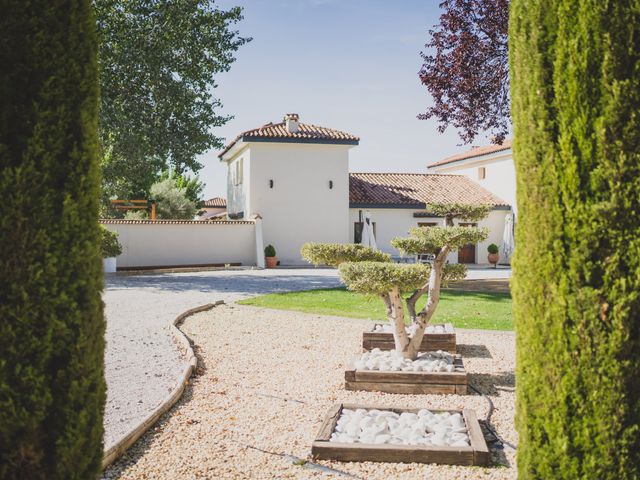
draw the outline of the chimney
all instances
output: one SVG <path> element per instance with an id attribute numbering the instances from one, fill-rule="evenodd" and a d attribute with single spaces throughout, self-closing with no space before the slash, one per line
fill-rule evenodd
<path id="1" fill-rule="evenodd" d="M 294 133 L 298 132 L 299 128 L 299 115 L 295 113 L 287 113 L 284 118 L 286 129 L 288 133 Z"/>

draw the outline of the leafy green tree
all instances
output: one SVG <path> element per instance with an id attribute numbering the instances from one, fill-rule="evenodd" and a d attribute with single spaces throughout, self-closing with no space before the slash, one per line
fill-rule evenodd
<path id="1" fill-rule="evenodd" d="M 151 188 L 151 196 L 153 200 L 157 202 L 157 214 L 159 219 L 193 219 L 197 212 L 196 203 L 187 198 L 186 190 L 177 186 L 175 180 L 171 179 L 167 179 L 154 184 Z"/>
<path id="2" fill-rule="evenodd" d="M 68 0 L 63 3 L 46 0 L 4 0 L 0 17 L 0 193 L 0 390 L 0 479 L 95 479 L 101 466 L 105 388 L 103 367 L 105 323 L 101 298 L 102 283 L 101 236 L 98 222 L 99 166 L 97 151 L 98 92 L 95 25 L 90 0 Z"/>
<path id="3" fill-rule="evenodd" d="M 514 154 L 517 176 L 519 219 L 516 232 L 518 245 L 513 262 L 514 313 L 517 336 L 517 426 L 519 434 L 518 461 L 519 479 L 640 479 L 640 233 L 640 4 L 636 1 L 512 0 L 510 22 L 510 54 L 513 120 L 515 131 Z"/>
<path id="4" fill-rule="evenodd" d="M 216 74 L 230 70 L 237 49 L 249 40 L 241 36 L 231 27 L 242 19 L 241 8 L 219 9 L 212 0 L 130 0 L 94 0 L 100 43 L 99 49 L 101 92 L 100 121 L 100 137 L 103 150 L 104 188 L 106 197 L 144 198 L 162 170 L 170 168 L 181 174 L 188 170 L 198 173 L 202 166 L 195 157 L 212 148 L 222 148 L 223 142 L 213 132 L 213 128 L 225 124 L 231 117 L 220 114 L 221 102 L 213 94 Z"/>
<path id="5" fill-rule="evenodd" d="M 335 244 L 305 244 L 301 252 L 302 256 L 313 263 L 337 266 L 342 280 L 350 290 L 366 294 L 378 295 L 385 302 L 387 318 L 394 329 L 395 347 L 405 358 L 416 359 L 426 329 L 439 303 L 441 285 L 462 279 L 466 276 L 466 266 L 459 264 L 447 264 L 447 255 L 466 244 L 480 242 L 488 236 L 488 230 L 483 228 L 453 226 L 455 218 L 480 220 L 488 214 L 490 207 L 483 205 L 451 204 L 432 204 L 428 209 L 436 215 L 444 217 L 446 225 L 442 227 L 412 228 L 406 238 L 399 237 L 392 240 L 392 245 L 405 254 L 434 254 L 434 261 L 431 265 L 415 264 L 392 264 L 388 255 L 361 245 Z M 415 333 L 410 337 L 405 328 L 405 302 L 411 320 L 415 325 Z M 417 301 L 427 293 L 426 304 L 420 311 L 416 311 Z"/>
<path id="6" fill-rule="evenodd" d="M 161 174 L 159 179 L 160 181 L 168 179 L 172 179 L 177 187 L 185 191 L 185 196 L 191 201 L 195 203 L 198 208 L 202 207 L 204 203 L 202 195 L 205 185 L 197 175 L 193 177 L 186 174 L 180 174 L 175 171 L 166 170 Z"/>
<path id="7" fill-rule="evenodd" d="M 124 213 L 123 218 L 127 220 L 145 220 L 149 219 L 149 214 L 147 210 L 128 210 Z"/>

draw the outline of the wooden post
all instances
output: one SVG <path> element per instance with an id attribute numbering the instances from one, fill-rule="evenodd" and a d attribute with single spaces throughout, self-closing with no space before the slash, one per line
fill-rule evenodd
<path id="1" fill-rule="evenodd" d="M 154 202 L 152 202 L 151 207 L 151 220 L 156 220 L 157 212 L 157 204 Z"/>

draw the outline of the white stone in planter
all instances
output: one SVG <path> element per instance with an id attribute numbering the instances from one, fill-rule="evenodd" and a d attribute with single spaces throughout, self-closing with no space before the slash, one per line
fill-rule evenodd
<path id="1" fill-rule="evenodd" d="M 420 354 L 416 360 L 405 359 L 397 350 L 385 351 L 375 348 L 368 352 L 364 352 L 359 359 L 355 361 L 354 366 L 356 370 L 398 371 L 411 372 L 453 372 L 455 368 L 454 365 L 454 356 L 441 350 Z"/>
<path id="2" fill-rule="evenodd" d="M 417 414 L 406 412 L 400 414 L 390 411 L 356 409 L 358 410 L 343 409 L 330 438 L 330 442 L 405 445 L 424 445 L 466 447 L 470 446 L 469 438 L 466 425 L 461 414 L 457 413 L 452 414 L 448 412 L 434 413 L 425 409 L 420 410 Z"/>
<path id="3" fill-rule="evenodd" d="M 443 325 L 429 325 L 425 330 L 425 334 L 442 334 L 446 333 L 445 329 Z M 377 324 L 374 328 L 374 332 L 387 333 L 394 333 L 395 330 L 393 326 L 386 324 Z M 406 327 L 405 330 L 409 336 L 413 336 L 417 328 L 417 325 L 413 324 Z"/>
<path id="4" fill-rule="evenodd" d="M 116 273 L 117 263 L 116 257 L 110 257 L 108 258 L 104 258 L 103 261 L 103 269 L 105 273 Z"/>

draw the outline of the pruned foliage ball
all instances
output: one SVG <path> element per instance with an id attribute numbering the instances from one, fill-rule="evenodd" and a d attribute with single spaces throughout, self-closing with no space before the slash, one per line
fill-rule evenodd
<path id="1" fill-rule="evenodd" d="M 310 242 L 303 245 L 301 249 L 301 257 L 315 265 L 328 265 L 336 267 L 345 262 L 362 262 L 366 261 L 377 262 L 391 262 L 390 255 L 366 246 L 359 244 L 321 243 Z"/>
<path id="2" fill-rule="evenodd" d="M 437 217 L 442 217 L 446 219 L 456 218 L 467 221 L 473 222 L 481 220 L 487 217 L 493 206 L 486 204 L 445 203 L 431 203 L 427 205 L 428 212 Z"/>
<path id="3" fill-rule="evenodd" d="M 419 288 L 427 282 L 431 271 L 430 265 L 420 264 L 403 264 L 376 262 L 348 262 L 340 265 L 339 269 L 340 277 L 349 290 L 367 294 L 386 294 L 396 287 L 403 293 L 409 293 Z"/>
<path id="4" fill-rule="evenodd" d="M 412 228 L 409 232 L 409 237 L 398 237 L 392 240 L 391 244 L 400 251 L 406 254 L 437 253 L 443 246 L 447 245 L 453 248 L 458 248 L 470 243 L 473 244 L 480 242 L 486 239 L 488 235 L 488 229 L 484 228 L 453 226 L 455 227 L 432 227 L 426 228 L 418 227 Z"/>
<path id="5" fill-rule="evenodd" d="M 447 286 L 449 282 L 460 281 L 465 279 L 467 271 L 466 265 L 462 264 L 446 264 L 443 268 L 442 285 Z"/>

